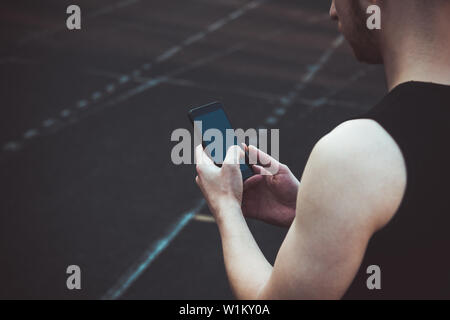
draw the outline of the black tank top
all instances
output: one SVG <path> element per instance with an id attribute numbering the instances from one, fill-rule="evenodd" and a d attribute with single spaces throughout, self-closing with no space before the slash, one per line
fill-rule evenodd
<path id="1" fill-rule="evenodd" d="M 400 85 L 393 90 L 377 105 L 367 113 L 354 119 L 366 118 L 375 120 L 379 124 L 391 135 L 401 150 L 406 164 L 407 172 L 407 183 L 405 193 L 399 209 L 387 226 L 373 235 L 360 268 L 344 299 L 450 299 L 450 114 L 450 86 L 418 82 L 409 82 Z M 366 282 L 369 276 L 366 269 L 371 265 L 378 265 L 381 271 L 381 289 L 368 290 Z"/>

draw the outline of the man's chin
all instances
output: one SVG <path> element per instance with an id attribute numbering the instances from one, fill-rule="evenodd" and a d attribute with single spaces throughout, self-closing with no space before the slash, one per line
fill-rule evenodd
<path id="1" fill-rule="evenodd" d="M 378 65 L 383 64 L 383 60 L 381 56 L 382 55 L 377 55 L 372 52 L 368 53 L 367 52 L 363 52 L 353 49 L 353 52 L 355 57 L 359 62 L 374 65 Z"/>

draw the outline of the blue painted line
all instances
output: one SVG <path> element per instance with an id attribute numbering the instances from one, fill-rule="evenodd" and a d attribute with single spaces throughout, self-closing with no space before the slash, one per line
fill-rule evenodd
<path id="1" fill-rule="evenodd" d="M 166 249 L 171 242 L 184 228 L 194 217 L 198 210 L 205 204 L 205 200 L 201 199 L 195 208 L 184 214 L 182 216 L 169 230 L 168 234 L 166 235 L 155 243 L 146 251 L 138 262 L 123 276 L 120 279 L 116 285 L 108 291 L 102 299 L 105 300 L 114 300 L 120 298 L 124 293 L 144 272 L 157 257 L 162 252 Z"/>

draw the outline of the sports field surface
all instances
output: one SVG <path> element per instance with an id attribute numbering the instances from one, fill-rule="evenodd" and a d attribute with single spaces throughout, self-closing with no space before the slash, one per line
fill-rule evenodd
<path id="1" fill-rule="evenodd" d="M 329 1 L 259 0 L 78 0 L 82 15 L 82 30 L 71 31 L 66 28 L 66 8 L 72 2 L 57 0 L 35 1 L 10 1 L 1 3 L 0 94 L 1 99 L 0 120 L 0 298 L 83 299 L 227 299 L 233 297 L 227 282 L 217 228 L 194 181 L 194 165 L 175 166 L 171 161 L 171 133 L 178 128 L 192 129 L 186 115 L 189 108 L 215 101 L 222 101 L 236 128 L 280 128 L 280 158 L 299 178 L 312 148 L 321 137 L 347 118 L 363 113 L 376 103 L 385 91 L 382 69 L 356 63 L 348 46 L 328 16 Z M 286 230 L 249 220 L 249 225 L 267 258 L 273 262 Z M 66 268 L 70 265 L 80 265 L 82 290 L 68 290 Z"/>

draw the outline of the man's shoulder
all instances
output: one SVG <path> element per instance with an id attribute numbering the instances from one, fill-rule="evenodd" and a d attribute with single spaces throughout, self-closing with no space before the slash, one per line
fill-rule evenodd
<path id="1" fill-rule="evenodd" d="M 396 158 L 404 159 L 399 147 L 390 134 L 379 124 L 375 121 L 370 119 L 357 119 L 344 122 L 339 125 L 326 135 L 319 141 L 322 147 L 326 147 L 329 151 L 334 151 L 344 156 L 343 151 L 362 156 L 369 154 L 376 155 L 375 159 L 378 161 L 390 157 L 392 161 Z"/>
<path id="2" fill-rule="evenodd" d="M 392 218 L 401 202 L 406 186 L 406 166 L 400 149 L 391 136 L 375 121 L 368 119 L 358 119 L 342 123 L 319 141 L 314 148 L 311 157 L 319 171 L 326 176 L 334 190 L 345 190 L 344 194 L 348 197 L 347 201 L 354 201 L 354 206 L 366 211 L 374 215 L 378 227 L 382 227 Z"/>

